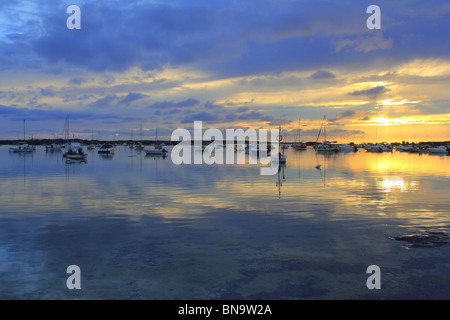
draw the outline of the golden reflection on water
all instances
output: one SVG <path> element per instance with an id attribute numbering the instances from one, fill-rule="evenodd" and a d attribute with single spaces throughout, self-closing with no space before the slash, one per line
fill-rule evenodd
<path id="1" fill-rule="evenodd" d="M 46 157 L 42 150 L 37 150 L 33 157 L 17 157 L 0 148 L 0 199 L 3 236 L 0 240 L 0 251 L 9 256 L 4 264 L 9 270 L 10 283 L 20 283 L 13 289 L 20 293 L 35 280 L 32 276 L 55 274 L 54 267 L 67 262 L 95 266 L 93 280 L 106 278 L 115 284 L 124 281 L 127 285 L 113 287 L 90 283 L 101 291 L 86 290 L 87 295 L 118 298 L 107 291 L 123 293 L 127 290 L 136 291 L 134 284 L 141 283 L 142 296 L 150 298 L 173 297 L 167 285 L 174 290 L 199 297 L 204 287 L 236 285 L 236 292 L 247 298 L 253 293 L 272 292 L 275 298 L 286 297 L 283 285 L 290 280 L 313 279 L 314 286 L 326 288 L 324 297 L 365 297 L 367 291 L 355 292 L 355 276 L 365 282 L 365 266 L 375 263 L 401 274 L 415 275 L 419 269 L 416 263 L 424 263 L 427 272 L 434 272 L 429 263 L 414 258 L 424 255 L 423 251 L 405 252 L 392 236 L 402 235 L 405 230 L 441 227 L 449 229 L 448 209 L 450 204 L 448 196 L 450 157 L 395 153 L 375 154 L 363 152 L 326 155 L 318 154 L 312 149 L 305 151 L 286 150 L 287 162 L 274 176 L 260 176 L 260 165 L 174 165 L 170 159 L 150 159 L 139 155 L 129 159 L 129 149 L 119 148 L 112 159 L 104 159 L 91 152 L 87 163 L 68 165 L 58 157 Z M 445 260 L 436 264 L 437 271 L 430 278 L 438 285 L 449 258 L 448 251 L 431 250 L 428 254 L 442 254 Z M 409 276 L 394 283 L 394 291 L 411 292 L 414 288 L 408 285 L 418 279 Z M 42 292 L 59 292 L 45 282 Z M 16 273 L 18 264 L 33 268 Z M 16 281 L 24 278 L 26 284 Z M 159 280 L 162 284 L 153 288 Z M 321 169 L 314 168 L 319 162 Z"/>
<path id="2" fill-rule="evenodd" d="M 38 152 L 28 162 L 19 157 L 24 173 L 18 166 L 16 174 L 3 177 L 0 189 L 6 207 L 18 205 L 22 212 L 45 211 L 69 211 L 75 207 L 79 214 L 90 214 L 94 212 L 103 212 L 108 215 L 125 215 L 136 218 L 149 214 L 158 215 L 168 220 L 179 218 L 195 218 L 214 210 L 230 210 L 244 212 L 285 213 L 310 216 L 322 209 L 313 209 L 318 203 L 333 206 L 328 217 L 333 218 L 351 215 L 385 215 L 407 217 L 413 211 L 432 215 L 437 211 L 439 215 L 448 206 L 446 181 L 450 176 L 450 156 L 421 155 L 397 152 L 389 153 L 369 153 L 363 150 L 351 153 L 317 154 L 311 147 L 306 151 L 286 150 L 287 161 L 274 176 L 262 176 L 260 172 L 261 164 L 207 165 L 174 165 L 169 156 L 165 159 L 148 159 L 144 157 L 129 158 L 127 149 L 118 149 L 113 159 L 105 160 L 92 153 L 87 163 L 70 165 L 61 162 L 58 157 L 41 159 Z M 3 163 L 7 160 L 13 163 L 18 160 L 3 154 Z M 46 164 L 45 174 L 37 172 L 36 168 Z M 321 163 L 321 169 L 314 168 Z"/>

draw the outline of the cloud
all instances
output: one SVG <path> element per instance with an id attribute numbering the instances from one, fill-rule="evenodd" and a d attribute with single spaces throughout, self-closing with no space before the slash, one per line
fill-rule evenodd
<path id="1" fill-rule="evenodd" d="M 378 86 L 369 89 L 363 90 L 354 91 L 347 94 L 353 96 L 361 96 L 368 97 L 372 99 L 376 99 L 379 96 L 391 90 L 389 89 L 388 89 L 384 86 Z"/>
<path id="2" fill-rule="evenodd" d="M 63 121 L 68 114 L 71 120 L 106 120 L 129 121 L 137 121 L 143 119 L 140 117 L 126 115 L 97 113 L 88 111 L 77 111 L 36 109 L 22 108 L 16 108 L 16 107 L 0 105 L 0 114 L 8 116 L 14 121 L 23 121 L 24 119 L 28 121 L 36 121 L 59 120 Z"/>
<path id="3" fill-rule="evenodd" d="M 249 121 L 249 120 L 256 121 L 272 121 L 275 119 L 271 116 L 267 116 L 258 111 L 254 111 L 250 112 L 244 113 L 238 116 L 238 120 L 242 120 Z"/>
<path id="4" fill-rule="evenodd" d="M 338 40 L 333 42 L 334 47 L 336 52 L 339 52 L 346 49 L 349 50 L 353 50 L 357 52 L 367 53 L 372 51 L 379 50 L 389 49 L 393 47 L 393 39 L 385 39 L 379 35 L 370 37 L 359 37 L 343 39 Z"/>
<path id="5" fill-rule="evenodd" d="M 55 94 L 52 90 L 48 89 L 40 88 L 40 92 L 41 96 L 48 96 L 52 97 L 56 95 Z"/>
<path id="6" fill-rule="evenodd" d="M 207 112 L 200 112 L 191 115 L 185 118 L 180 122 L 183 123 L 190 123 L 196 121 L 202 121 L 210 123 L 220 122 L 220 118 L 219 115 Z"/>
<path id="7" fill-rule="evenodd" d="M 115 95 L 108 95 L 104 97 L 99 99 L 96 101 L 90 104 L 91 107 L 96 107 L 94 108 L 101 107 L 99 108 L 111 106 L 119 101 L 118 97 Z"/>
<path id="8" fill-rule="evenodd" d="M 127 104 L 137 100 L 143 99 L 143 98 L 147 97 L 147 95 L 139 93 L 131 93 L 130 91 L 130 93 L 119 101 L 119 103 L 123 104 Z"/>
<path id="9" fill-rule="evenodd" d="M 355 111 L 353 110 L 348 110 L 343 112 L 342 112 L 340 116 L 340 118 L 351 117 L 354 115 L 355 115 Z"/>
<path id="10" fill-rule="evenodd" d="M 319 70 L 310 75 L 310 78 L 315 79 L 327 79 L 334 78 L 336 77 L 334 73 L 324 70 Z"/>
<path id="11" fill-rule="evenodd" d="M 73 78 L 68 80 L 68 82 L 69 84 L 80 85 L 83 83 L 87 82 L 87 79 L 80 77 L 76 78 Z"/>
<path id="12" fill-rule="evenodd" d="M 200 101 L 196 99 L 192 98 L 191 98 L 177 102 L 169 101 L 162 101 L 156 102 L 148 106 L 147 107 L 147 108 L 152 109 L 157 109 L 176 108 L 193 107 L 199 105 Z"/>

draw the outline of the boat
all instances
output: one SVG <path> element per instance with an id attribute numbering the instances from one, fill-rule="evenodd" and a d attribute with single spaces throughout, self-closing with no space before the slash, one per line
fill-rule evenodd
<path id="1" fill-rule="evenodd" d="M 412 146 L 403 145 L 399 145 L 395 148 L 397 151 L 404 152 L 409 152 L 412 148 Z"/>
<path id="2" fill-rule="evenodd" d="M 307 145 L 304 143 L 295 143 L 297 144 L 293 144 L 293 148 L 296 150 L 307 150 Z"/>
<path id="3" fill-rule="evenodd" d="M 32 152 L 36 149 L 35 148 L 27 143 L 26 143 L 25 124 L 25 119 L 23 123 L 24 129 L 24 142 L 20 143 L 19 145 L 14 147 L 10 147 L 9 150 L 10 152 L 21 153 L 25 153 Z"/>
<path id="4" fill-rule="evenodd" d="M 278 162 L 282 164 L 285 164 L 287 159 L 287 157 L 284 153 L 285 152 L 284 149 L 286 148 L 282 148 L 282 151 L 283 153 L 279 152 L 278 158 L 279 156 Z M 283 136 L 281 134 L 281 124 L 279 127 L 279 135 L 278 140 L 281 142 L 283 140 Z"/>
<path id="5" fill-rule="evenodd" d="M 95 150 L 96 146 L 93 142 L 94 138 L 93 140 L 94 134 L 92 129 L 92 131 L 91 144 L 87 146 L 87 149 L 90 150 Z"/>
<path id="6" fill-rule="evenodd" d="M 357 152 L 358 150 L 359 149 L 355 146 L 350 144 L 344 144 L 339 146 L 339 151 L 344 152 Z"/>
<path id="7" fill-rule="evenodd" d="M 34 151 L 34 147 L 24 142 L 22 144 L 21 142 L 18 146 L 14 147 L 10 147 L 9 150 L 10 152 L 21 153 L 25 153 L 32 152 Z"/>
<path id="8" fill-rule="evenodd" d="M 148 148 L 144 148 L 146 155 L 164 155 L 169 152 L 164 148 L 157 148 L 153 146 L 153 147 Z"/>
<path id="9" fill-rule="evenodd" d="M 428 151 L 429 147 L 427 146 L 418 145 L 416 146 L 412 146 L 409 151 L 409 153 L 428 153 Z"/>
<path id="10" fill-rule="evenodd" d="M 87 155 L 83 150 L 80 143 L 72 143 L 67 149 L 63 156 L 64 157 L 67 159 L 72 160 L 82 160 L 86 159 Z"/>
<path id="11" fill-rule="evenodd" d="M 317 152 L 339 152 L 340 150 L 340 146 L 335 144 L 331 144 L 331 143 L 332 142 L 326 141 L 322 144 L 317 145 L 314 147 Z"/>
<path id="12" fill-rule="evenodd" d="M 365 148 L 367 152 L 392 152 L 393 150 L 392 146 L 386 144 L 378 143 L 374 145 L 366 145 Z"/>
<path id="13" fill-rule="evenodd" d="M 266 155 L 270 154 L 271 149 L 267 147 L 263 147 L 259 145 L 255 146 L 254 145 L 250 145 L 246 147 L 246 153 L 248 154 L 259 155 L 262 153 Z"/>
<path id="14" fill-rule="evenodd" d="M 45 150 L 48 152 L 60 152 L 61 150 L 61 146 L 56 144 L 45 145 Z"/>
<path id="15" fill-rule="evenodd" d="M 300 118 L 298 121 L 298 135 L 300 142 L 295 142 L 292 144 L 292 148 L 295 150 L 307 150 L 307 145 L 305 143 L 301 142 L 301 133 L 300 122 Z"/>
<path id="16" fill-rule="evenodd" d="M 144 150 L 144 146 L 142 144 L 142 123 L 140 126 L 140 142 L 136 145 L 135 145 L 134 149 L 137 150 Z"/>
<path id="17" fill-rule="evenodd" d="M 445 146 L 442 145 L 438 147 L 431 147 L 426 150 L 430 153 L 447 153 L 449 152 L 449 148 Z"/>
<path id="18" fill-rule="evenodd" d="M 113 154 L 114 152 L 114 146 L 111 144 L 104 144 L 98 149 L 98 153 L 101 154 Z"/>
<path id="19" fill-rule="evenodd" d="M 340 152 L 339 145 L 335 144 L 333 144 L 329 141 L 326 140 L 326 126 L 327 122 L 325 114 L 318 134 L 318 135 L 316 139 L 316 144 L 319 139 L 322 129 L 323 127 L 324 135 L 324 139 L 323 143 L 314 145 L 314 149 L 318 152 Z"/>

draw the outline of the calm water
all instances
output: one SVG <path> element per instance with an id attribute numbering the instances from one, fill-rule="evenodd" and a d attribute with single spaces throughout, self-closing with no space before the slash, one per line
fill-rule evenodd
<path id="1" fill-rule="evenodd" d="M 362 151 L 346 154 L 318 155 L 311 149 L 304 151 L 287 150 L 288 162 L 275 176 L 260 176 L 260 165 L 173 165 L 171 158 L 149 157 L 121 146 L 111 158 L 103 158 L 95 151 L 90 151 L 86 163 L 65 164 L 60 153 L 48 153 L 42 148 L 29 155 L 9 154 L 7 146 L 1 146 L 0 154 L 0 298 L 5 299 L 381 299 L 450 299 L 450 244 L 434 248 L 409 248 L 406 242 L 393 240 L 397 236 L 434 230 L 450 232 L 450 156 L 421 155 L 395 152 L 378 154 Z M 81 290 L 69 290 L 66 286 L 68 265 L 78 265 L 81 270 Z M 381 270 L 381 290 L 369 290 L 366 285 L 368 265 L 378 265 Z M 322 170 L 314 169 L 317 163 L 322 163 Z"/>

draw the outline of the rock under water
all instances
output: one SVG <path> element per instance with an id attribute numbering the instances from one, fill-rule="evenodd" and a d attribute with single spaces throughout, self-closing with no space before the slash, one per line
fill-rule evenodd
<path id="1" fill-rule="evenodd" d="M 414 234 L 395 237 L 394 239 L 400 241 L 406 241 L 409 243 L 409 247 L 412 248 L 420 247 L 427 248 L 432 248 L 439 247 L 448 243 L 446 240 L 450 239 L 446 233 L 441 231 L 426 231 L 426 234 Z"/>

